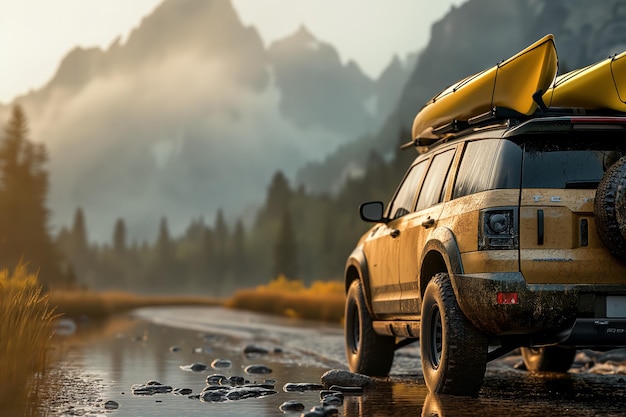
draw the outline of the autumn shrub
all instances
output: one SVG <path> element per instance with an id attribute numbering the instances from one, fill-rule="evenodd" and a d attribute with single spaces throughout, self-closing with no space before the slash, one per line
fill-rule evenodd
<path id="1" fill-rule="evenodd" d="M 2 384 L 0 391 L 0 410 L 17 415 L 36 415 L 39 400 L 51 386 L 51 381 L 47 381 L 46 377 L 53 360 L 52 340 L 56 315 L 35 274 L 28 273 L 25 265 L 18 265 L 11 275 L 6 269 L 0 272 L 0 380 Z"/>
<path id="2" fill-rule="evenodd" d="M 50 294 L 50 303 L 55 306 L 58 312 L 67 317 L 88 317 L 92 319 L 104 319 L 114 315 L 124 313 L 137 308 L 155 306 L 194 305 L 220 305 L 222 300 L 212 299 L 207 297 L 158 295 L 146 296 L 120 291 L 107 291 L 101 292 L 86 290 L 53 290 Z"/>
<path id="3" fill-rule="evenodd" d="M 336 281 L 315 281 L 308 288 L 299 280 L 291 280 L 282 275 L 266 284 L 252 288 L 239 290 L 224 304 L 228 307 L 297 318 L 335 322 L 343 321 L 345 296 L 343 283 Z"/>

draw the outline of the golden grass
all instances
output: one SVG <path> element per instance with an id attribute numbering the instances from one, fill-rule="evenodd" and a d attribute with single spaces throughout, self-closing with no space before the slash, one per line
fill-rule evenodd
<path id="1" fill-rule="evenodd" d="M 147 296 L 118 291 L 99 292 L 84 290 L 51 290 L 50 295 L 50 304 L 55 306 L 58 312 L 64 316 L 71 317 L 87 316 L 94 319 L 106 318 L 113 315 L 130 311 L 137 308 L 152 306 L 197 305 L 222 305 L 221 300 L 206 297 L 184 296 L 171 296 L 165 295 Z"/>
<path id="2" fill-rule="evenodd" d="M 102 319 L 138 308 L 152 306 L 195 305 L 222 306 L 290 317 L 335 322 L 341 322 L 343 318 L 345 297 L 343 283 L 336 281 L 315 281 L 308 288 L 300 280 L 289 280 L 282 275 L 267 284 L 236 291 L 233 296 L 226 300 L 204 297 L 159 295 L 155 296 L 136 295 L 131 293 L 116 291 L 99 292 L 86 290 L 50 290 L 50 304 L 55 306 L 57 312 L 64 316 L 77 318 L 83 316 L 95 319 Z"/>
<path id="3" fill-rule="evenodd" d="M 225 306 L 229 307 L 297 318 L 335 322 L 343 322 L 345 297 L 343 283 L 338 281 L 316 281 L 307 288 L 300 280 L 288 280 L 282 275 L 268 284 L 259 286 L 255 288 L 238 290 L 230 299 L 225 302 Z"/>
<path id="4" fill-rule="evenodd" d="M 37 400 L 46 395 L 43 391 L 51 389 L 50 381 L 45 380 L 53 359 L 52 340 L 54 330 L 55 310 L 50 306 L 48 298 L 43 292 L 36 275 L 28 273 L 25 265 L 19 264 L 11 276 L 7 270 L 0 271 L 0 380 L 2 384 L 0 391 L 0 410 L 16 415 L 37 415 Z"/>

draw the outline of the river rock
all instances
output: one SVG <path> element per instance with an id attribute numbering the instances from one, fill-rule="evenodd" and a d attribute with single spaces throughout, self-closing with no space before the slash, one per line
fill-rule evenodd
<path id="1" fill-rule="evenodd" d="M 189 395 L 193 393 L 192 389 L 188 388 L 177 388 L 173 390 L 173 394 L 178 395 Z"/>
<path id="2" fill-rule="evenodd" d="M 186 365 L 182 365 L 181 364 L 180 369 L 187 371 L 197 372 L 201 372 L 209 368 L 206 364 L 199 362 L 197 362 L 192 364 Z"/>
<path id="3" fill-rule="evenodd" d="M 228 400 L 238 400 L 243 399 L 260 397 L 274 394 L 278 393 L 275 390 L 266 388 L 256 387 L 252 387 L 246 385 L 242 386 L 233 388 L 227 395 Z"/>
<path id="4" fill-rule="evenodd" d="M 616 365 L 609 363 L 596 363 L 587 370 L 588 373 L 602 375 L 609 375 L 626 374 L 626 366 L 620 365 Z"/>
<path id="5" fill-rule="evenodd" d="M 272 373 L 272 369 L 264 365 L 254 364 L 245 367 L 244 371 L 249 374 L 267 374 Z"/>
<path id="6" fill-rule="evenodd" d="M 204 388 L 199 395 L 199 399 L 204 402 L 222 402 L 227 400 L 226 395 L 229 391 L 230 387 L 210 385 Z"/>
<path id="7" fill-rule="evenodd" d="M 199 399 L 204 402 L 214 402 L 235 401 L 250 398 L 255 398 L 274 394 L 278 393 L 274 389 L 265 387 L 244 385 L 236 387 L 220 386 L 215 386 L 214 385 L 205 387 L 199 396 Z"/>
<path id="8" fill-rule="evenodd" d="M 77 329 L 77 324 L 73 319 L 69 318 L 62 318 L 58 320 L 57 319 L 55 329 L 55 334 L 61 336 L 67 336 L 71 335 L 75 333 Z"/>
<path id="9" fill-rule="evenodd" d="M 263 347 L 255 345 L 249 345 L 244 348 L 243 349 L 243 354 L 246 356 L 267 355 L 270 351 Z"/>
<path id="10" fill-rule="evenodd" d="M 596 362 L 611 363 L 617 365 L 626 365 L 626 348 L 619 348 L 621 349 L 616 349 L 605 352 L 600 352 L 596 358 Z"/>
<path id="11" fill-rule="evenodd" d="M 326 387 L 330 387 L 335 384 L 338 387 L 357 387 L 364 388 L 373 387 L 376 383 L 375 379 L 365 375 L 351 372 L 344 370 L 334 369 L 326 372 L 322 375 L 321 380 L 322 384 Z M 343 389 L 339 391 L 345 392 Z"/>
<path id="12" fill-rule="evenodd" d="M 211 362 L 211 367 L 215 369 L 224 368 L 228 368 L 232 367 L 232 363 L 230 360 L 226 359 L 216 359 Z"/>
<path id="13" fill-rule="evenodd" d="M 144 384 L 132 384 L 131 389 L 133 395 L 151 395 L 163 393 L 168 393 L 172 392 L 173 388 L 168 385 L 164 385 L 156 381 L 151 380 Z"/>
<path id="14" fill-rule="evenodd" d="M 283 391 L 288 392 L 300 392 L 316 390 L 321 390 L 325 387 L 323 385 L 316 383 L 286 383 L 283 387 Z"/>
<path id="15" fill-rule="evenodd" d="M 239 376 L 235 375 L 229 377 L 228 380 L 229 384 L 234 386 L 239 385 L 244 385 L 246 382 L 245 378 L 243 376 Z"/>
<path id="16" fill-rule="evenodd" d="M 105 402 L 104 407 L 107 410 L 114 410 L 119 408 L 119 404 L 115 401 L 111 400 Z"/>
<path id="17" fill-rule="evenodd" d="M 213 375 L 208 375 L 206 378 L 206 383 L 209 385 L 223 385 L 228 379 L 225 375 L 217 374 L 211 374 Z"/>
<path id="18" fill-rule="evenodd" d="M 328 395 L 321 399 L 321 402 L 322 406 L 339 406 L 343 405 L 343 396 L 341 397 L 334 395 Z"/>
<path id="19" fill-rule="evenodd" d="M 290 400 L 283 402 L 279 407 L 280 410 L 286 413 L 287 412 L 292 412 L 303 411 L 305 408 L 304 404 L 298 401 L 293 400 Z"/>

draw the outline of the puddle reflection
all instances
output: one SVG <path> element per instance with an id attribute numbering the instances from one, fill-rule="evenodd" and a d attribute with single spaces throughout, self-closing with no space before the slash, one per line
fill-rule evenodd
<path id="1" fill-rule="evenodd" d="M 155 417 L 184 416 L 300 416 L 303 411 L 283 413 L 279 407 L 286 401 L 299 401 L 308 410 L 321 404 L 319 391 L 301 392 L 288 392 L 282 389 L 288 383 L 319 383 L 322 374 L 330 369 L 322 364 L 311 365 L 311 361 L 302 361 L 302 354 L 282 345 L 279 340 L 256 337 L 250 341 L 229 336 L 163 326 L 137 319 L 128 318 L 111 321 L 97 326 L 79 326 L 79 332 L 60 339 L 66 357 L 61 369 L 66 381 L 63 397 L 49 402 L 46 416 L 91 415 L 118 417 L 149 415 Z M 346 395 L 343 404 L 337 408 L 342 417 L 469 416 L 490 416 L 513 415 L 520 417 L 541 415 L 560 416 L 613 416 L 626 415 L 625 383 L 623 375 L 597 375 L 570 373 L 566 375 L 531 375 L 508 366 L 488 367 L 485 383 L 478 398 L 430 395 L 420 375 L 396 376 L 361 395 Z M 269 396 L 217 403 L 208 403 L 173 393 L 137 396 L 132 393 L 131 386 L 152 380 L 197 394 L 203 390 L 209 374 L 222 374 L 227 377 L 244 376 L 250 381 L 260 382 L 269 379 L 273 381 L 276 393 Z M 264 364 L 273 370 L 269 375 L 247 375 L 243 369 L 250 364 Z M 244 348 L 252 344 L 266 347 L 269 353 L 254 357 L 244 355 Z M 212 369 L 209 365 L 216 359 L 230 360 L 231 367 Z M 184 369 L 194 363 L 205 363 L 209 368 L 199 373 Z M 120 405 L 116 410 L 106 410 L 103 404 L 113 400 Z"/>

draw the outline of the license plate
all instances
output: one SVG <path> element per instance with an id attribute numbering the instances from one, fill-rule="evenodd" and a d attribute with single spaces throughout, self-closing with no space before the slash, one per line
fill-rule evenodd
<path id="1" fill-rule="evenodd" d="M 626 296 L 606 296 L 606 307 L 607 317 L 615 317 L 626 318 Z"/>

